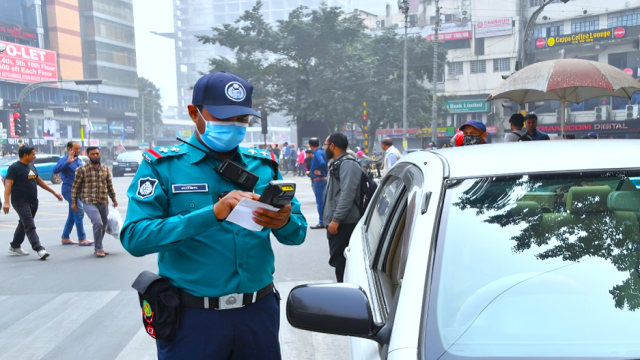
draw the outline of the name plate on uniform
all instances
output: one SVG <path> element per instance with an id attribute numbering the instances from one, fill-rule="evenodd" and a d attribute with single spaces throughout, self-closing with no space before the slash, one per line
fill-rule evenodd
<path id="1" fill-rule="evenodd" d="M 181 193 L 202 192 L 208 192 L 208 184 L 180 184 L 176 185 L 172 185 L 172 190 L 174 194 Z"/>

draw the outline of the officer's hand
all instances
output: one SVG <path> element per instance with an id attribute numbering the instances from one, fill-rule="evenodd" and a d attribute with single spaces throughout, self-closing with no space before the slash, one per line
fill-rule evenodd
<path id="1" fill-rule="evenodd" d="M 227 218 L 230 213 L 241 200 L 245 198 L 256 200 L 260 197 L 256 194 L 240 191 L 235 190 L 231 192 L 224 197 L 217 203 L 213 206 L 213 210 L 215 215 L 218 220 L 223 220 Z"/>
<path id="2" fill-rule="evenodd" d="M 290 203 L 282 208 L 277 212 L 261 208 L 253 212 L 254 218 L 253 220 L 258 224 L 267 228 L 275 229 L 279 229 L 283 227 L 288 223 L 291 213 L 292 207 Z"/>

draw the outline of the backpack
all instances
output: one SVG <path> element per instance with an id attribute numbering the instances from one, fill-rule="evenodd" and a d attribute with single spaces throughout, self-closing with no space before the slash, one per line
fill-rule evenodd
<path id="1" fill-rule="evenodd" d="M 361 171 L 360 188 L 361 199 L 355 199 L 355 203 L 357 207 L 360 212 L 360 216 L 364 215 L 364 214 L 372 199 L 374 194 L 377 189 L 377 185 L 373 179 L 362 170 L 358 162 L 350 156 L 346 156 L 345 158 L 334 164 L 331 168 L 331 175 L 340 181 L 339 170 L 342 162 L 347 160 L 356 162 Z"/>
<path id="2" fill-rule="evenodd" d="M 512 132 L 512 134 L 515 134 L 520 139 L 517 141 L 532 141 L 532 140 L 525 132 L 525 135 L 520 135 L 520 134 L 516 132 Z"/>

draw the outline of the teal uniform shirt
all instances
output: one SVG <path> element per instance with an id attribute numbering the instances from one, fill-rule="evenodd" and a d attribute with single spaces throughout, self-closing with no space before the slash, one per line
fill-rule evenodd
<path id="1" fill-rule="evenodd" d="M 306 237 L 307 223 L 301 212 L 299 201 L 294 198 L 290 220 L 283 228 L 275 230 L 265 228 L 257 233 L 232 223 L 217 220 L 211 206 L 218 202 L 221 193 L 240 189 L 218 175 L 214 169 L 220 163 L 203 152 L 186 144 L 176 146 L 156 148 L 145 153 L 143 161 L 127 193 L 129 200 L 127 215 L 120 237 L 124 248 L 135 257 L 158 252 L 159 275 L 168 278 L 172 284 L 185 291 L 200 297 L 217 297 L 235 293 L 252 293 L 266 286 L 273 281 L 274 259 L 270 238 L 272 231 L 278 241 L 286 245 L 301 245 Z M 254 192 L 260 195 L 274 177 L 271 155 L 263 150 L 239 148 L 231 159 L 260 177 Z M 188 142 L 204 149 L 196 138 L 192 137 Z M 282 179 L 278 171 L 277 178 Z"/>

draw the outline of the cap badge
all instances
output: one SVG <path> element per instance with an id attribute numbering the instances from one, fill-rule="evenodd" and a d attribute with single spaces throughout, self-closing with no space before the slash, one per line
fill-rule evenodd
<path id="1" fill-rule="evenodd" d="M 231 82 L 226 86 L 225 91 L 225 93 L 228 98 L 233 101 L 240 102 L 245 100 L 246 96 L 246 91 L 242 84 L 238 82 Z"/>

